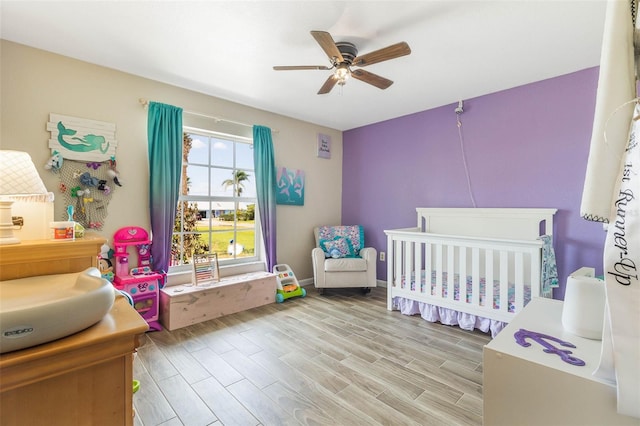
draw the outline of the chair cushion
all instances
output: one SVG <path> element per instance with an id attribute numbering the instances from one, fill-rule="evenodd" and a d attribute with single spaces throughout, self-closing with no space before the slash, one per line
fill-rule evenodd
<path id="1" fill-rule="evenodd" d="M 365 259 L 359 258 L 340 258 L 336 259 L 332 258 L 327 258 L 324 263 L 324 268 L 325 272 L 361 272 L 367 270 L 367 263 Z"/>

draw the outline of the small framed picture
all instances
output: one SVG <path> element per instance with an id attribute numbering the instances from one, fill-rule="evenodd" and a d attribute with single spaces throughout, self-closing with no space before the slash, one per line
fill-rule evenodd
<path id="1" fill-rule="evenodd" d="M 289 169 L 285 167 L 282 167 L 277 170 L 276 204 L 292 205 L 297 206 L 304 206 L 305 179 L 305 174 L 303 170 L 293 169 Z"/>
<path id="2" fill-rule="evenodd" d="M 195 286 L 209 284 L 220 281 L 218 258 L 217 254 L 196 254 L 193 258 L 193 282 Z"/>
<path id="3" fill-rule="evenodd" d="M 318 134 L 317 147 L 317 156 L 320 158 L 331 159 L 331 140 L 330 136 L 322 134 Z"/>

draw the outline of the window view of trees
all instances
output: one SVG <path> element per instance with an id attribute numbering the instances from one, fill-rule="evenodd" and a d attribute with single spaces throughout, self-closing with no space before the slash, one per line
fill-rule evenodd
<path id="1" fill-rule="evenodd" d="M 233 178 L 224 180 L 222 184 L 226 190 L 229 186 L 230 187 L 234 188 L 235 193 L 237 197 L 240 197 L 242 193 L 244 188 L 245 182 L 249 180 L 249 176 L 244 170 L 238 170 L 233 173 Z"/>
<path id="2" fill-rule="evenodd" d="M 217 253 L 221 263 L 246 260 L 256 257 L 255 188 L 252 153 L 252 147 L 248 142 L 231 140 L 192 132 L 185 132 L 183 136 L 183 160 L 180 197 L 178 203 L 172 243 L 172 266 L 190 264 L 194 254 Z"/>

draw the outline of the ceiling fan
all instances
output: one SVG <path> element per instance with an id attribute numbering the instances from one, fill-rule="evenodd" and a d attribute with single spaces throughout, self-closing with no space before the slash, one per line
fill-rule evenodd
<path id="1" fill-rule="evenodd" d="M 311 34 L 330 59 L 331 66 L 316 65 L 304 66 L 274 66 L 273 70 L 328 70 L 335 69 L 334 73 L 327 79 L 318 92 L 318 94 L 325 94 L 330 92 L 336 84 L 343 86 L 350 76 L 384 90 L 392 85 L 393 81 L 362 69 L 361 68 L 369 65 L 407 55 L 412 52 L 406 42 L 402 42 L 359 56 L 356 46 L 349 42 L 334 42 L 330 33 L 323 31 L 311 31 Z"/>

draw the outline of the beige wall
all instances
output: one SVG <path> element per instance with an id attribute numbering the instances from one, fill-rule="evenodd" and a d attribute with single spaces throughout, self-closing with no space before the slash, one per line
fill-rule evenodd
<path id="1" fill-rule="evenodd" d="M 115 123 L 118 143 L 117 154 L 118 167 L 124 186 L 115 190 L 101 235 L 110 240 L 115 230 L 125 226 L 139 226 L 149 229 L 148 193 L 147 112 L 138 102 L 139 98 L 180 106 L 186 110 L 253 124 L 260 124 L 278 130 L 273 137 L 277 167 L 284 166 L 304 170 L 306 175 L 305 206 L 277 206 L 278 262 L 289 264 L 300 280 L 313 277 L 310 252 L 313 246 L 312 227 L 321 224 L 339 224 L 341 217 L 342 160 L 342 135 L 340 131 L 289 118 L 118 71 L 1 40 L 0 51 L 1 102 L 0 117 L 0 148 L 27 151 L 34 161 L 48 189 L 56 194 L 58 186 L 58 177 L 43 168 L 50 155 L 48 147 L 49 134 L 45 128 L 49 113 L 54 113 Z M 316 158 L 316 139 L 319 131 L 332 137 L 332 158 L 328 160 Z M 57 196 L 55 206 L 56 220 L 66 220 L 62 196 Z M 221 130 L 247 132 L 250 128 L 227 128 Z M 185 124 L 193 119 L 185 115 Z"/>

